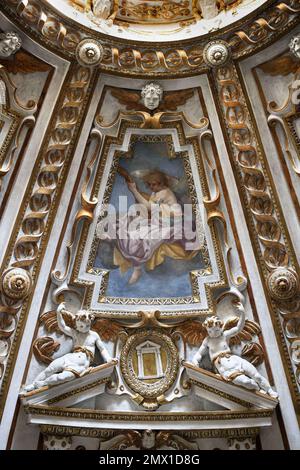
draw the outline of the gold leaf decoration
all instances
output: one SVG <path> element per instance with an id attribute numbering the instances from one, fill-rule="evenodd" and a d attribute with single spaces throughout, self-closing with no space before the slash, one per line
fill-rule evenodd
<path id="1" fill-rule="evenodd" d="M 261 332 L 260 328 L 258 324 L 252 321 L 246 319 L 245 324 L 243 330 L 239 333 L 231 338 L 230 339 L 230 346 L 239 345 L 240 345 L 242 341 L 250 341 L 252 340 L 254 336 L 258 336 Z M 224 326 L 224 331 L 227 331 L 237 326 L 239 320 L 238 317 L 234 317 L 226 322 Z"/>
<path id="2" fill-rule="evenodd" d="M 62 334 L 62 333 L 58 326 L 57 319 L 57 314 L 56 310 L 54 310 L 43 313 L 40 318 L 40 323 L 44 325 L 47 332 L 50 333 L 56 332 L 57 333 Z M 63 317 L 65 322 L 68 327 L 74 328 L 74 318 L 72 314 L 70 312 L 64 311 L 63 313 Z"/>
<path id="3" fill-rule="evenodd" d="M 101 338 L 105 341 L 112 341 L 116 340 L 119 334 L 124 330 L 123 327 L 122 327 L 115 323 L 105 319 L 96 319 L 92 326 L 92 329 L 98 333 Z"/>
<path id="4" fill-rule="evenodd" d="M 285 76 L 296 73 L 300 69 L 299 62 L 293 56 L 289 55 L 285 55 L 271 60 L 263 64 L 259 68 L 266 74 L 272 76 Z"/>
<path id="5" fill-rule="evenodd" d="M 201 322 L 197 321 L 191 321 L 184 323 L 176 328 L 175 331 L 176 332 L 180 333 L 182 336 L 184 341 L 191 346 L 200 346 L 203 341 L 207 335 L 207 331 L 206 330 L 203 326 Z"/>
<path id="6" fill-rule="evenodd" d="M 53 338 L 49 337 L 42 337 L 36 339 L 33 344 L 33 351 L 36 358 L 39 362 L 42 362 L 48 365 L 53 361 L 52 357 L 55 352 L 57 352 L 60 347 L 60 343 L 56 342 Z"/>
<path id="7" fill-rule="evenodd" d="M 242 357 L 243 357 L 250 362 L 255 366 L 257 366 L 263 363 L 264 359 L 264 352 L 262 346 L 258 343 L 253 343 L 253 342 L 245 345 L 242 351 Z"/>

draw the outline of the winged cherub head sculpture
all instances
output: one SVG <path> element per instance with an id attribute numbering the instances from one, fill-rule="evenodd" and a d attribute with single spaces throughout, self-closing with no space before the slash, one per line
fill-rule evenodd
<path id="1" fill-rule="evenodd" d="M 145 85 L 142 90 L 141 94 L 143 103 L 146 108 L 152 111 L 158 108 L 163 96 L 163 90 L 161 86 L 157 83 L 152 82 Z"/>

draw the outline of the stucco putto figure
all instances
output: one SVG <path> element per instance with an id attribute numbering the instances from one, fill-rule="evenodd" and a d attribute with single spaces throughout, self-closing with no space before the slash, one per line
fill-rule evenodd
<path id="1" fill-rule="evenodd" d="M 4 33 L 0 34 L 0 58 L 7 58 L 14 54 L 21 48 L 22 44 L 20 37 L 15 33 L 13 32 L 6 32 L 8 33 Z"/>
<path id="2" fill-rule="evenodd" d="M 108 19 L 111 13 L 112 7 L 112 1 L 110 0 L 93 0 L 93 12 L 96 17 L 104 20 Z"/>
<path id="3" fill-rule="evenodd" d="M 202 15 L 204 19 L 211 19 L 217 16 L 219 12 L 218 9 L 216 0 L 199 0 L 199 5 Z"/>
<path id="4" fill-rule="evenodd" d="M 300 59 L 300 34 L 296 35 L 298 36 L 293 37 L 289 44 L 290 50 L 295 57 L 299 59 Z"/>
<path id="5" fill-rule="evenodd" d="M 241 302 L 235 302 L 235 306 L 240 313 L 240 316 L 237 325 L 231 329 L 225 330 L 223 321 L 217 316 L 212 316 L 205 320 L 203 326 L 208 336 L 204 339 L 200 348 L 193 359 L 193 364 L 198 367 L 205 353 L 208 351 L 212 363 L 217 371 L 224 380 L 254 391 L 258 391 L 269 394 L 272 398 L 277 398 L 278 394 L 272 389 L 267 379 L 262 376 L 258 371 L 255 366 L 243 358 L 232 353 L 229 344 L 229 340 L 240 333 L 243 329 L 245 324 L 245 311 Z"/>
<path id="6" fill-rule="evenodd" d="M 161 86 L 157 83 L 152 82 L 145 85 L 142 89 L 142 90 L 141 94 L 143 103 L 146 108 L 152 111 L 158 108 L 163 96 L 163 90 Z"/>
<path id="7" fill-rule="evenodd" d="M 104 361 L 109 362 L 112 360 L 97 332 L 91 330 L 91 326 L 93 319 L 93 315 L 86 311 L 82 310 L 78 311 L 74 318 L 75 329 L 66 325 L 62 314 L 65 310 L 65 305 L 61 304 L 57 311 L 57 320 L 60 331 L 72 338 L 73 342 L 72 352 L 64 355 L 52 361 L 50 365 L 42 372 L 37 376 L 33 383 L 25 387 L 26 392 L 46 386 L 51 386 L 70 381 L 85 374 L 88 370 L 94 358 L 96 348 L 98 348 Z"/>

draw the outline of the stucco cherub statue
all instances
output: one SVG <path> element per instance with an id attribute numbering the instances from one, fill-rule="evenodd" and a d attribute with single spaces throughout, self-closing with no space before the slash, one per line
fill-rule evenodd
<path id="1" fill-rule="evenodd" d="M 240 314 L 237 323 L 229 321 L 224 324 L 222 320 L 217 316 L 213 316 L 206 319 L 202 325 L 203 331 L 202 333 L 204 337 L 201 346 L 191 362 L 198 367 L 205 353 L 208 351 L 212 363 L 219 374 L 224 380 L 254 391 L 258 391 L 268 394 L 275 399 L 279 395 L 272 389 L 267 379 L 262 376 L 258 371 L 255 366 L 245 359 L 237 355 L 232 353 L 230 345 L 230 340 L 236 336 L 242 333 L 245 325 L 245 311 L 241 302 L 236 300 L 232 303 Z M 236 323 L 236 326 L 231 326 L 230 323 Z"/>
<path id="2" fill-rule="evenodd" d="M 290 42 L 289 46 L 290 48 L 291 53 L 298 59 L 300 59 L 300 34 L 299 34 L 295 36 L 294 36 Z"/>
<path id="3" fill-rule="evenodd" d="M 15 33 L 13 32 L 7 32 L 5 33 L 1 33 L 0 36 L 0 58 L 7 58 L 14 54 L 21 48 L 22 44 L 20 37 Z"/>
<path id="4" fill-rule="evenodd" d="M 111 14 L 112 6 L 112 0 L 93 0 L 93 12 L 96 17 L 104 20 L 108 19 Z"/>
<path id="5" fill-rule="evenodd" d="M 97 332 L 91 330 L 91 325 L 94 317 L 88 311 L 80 310 L 74 315 L 65 310 L 65 304 L 61 303 L 57 310 L 57 321 L 59 330 L 68 336 L 72 338 L 73 342 L 72 352 L 66 354 L 52 361 L 46 369 L 38 375 L 32 384 L 25 386 L 24 390 L 28 392 L 46 386 L 51 386 L 70 381 L 85 374 L 89 371 L 90 364 L 94 357 L 96 348 L 98 348 L 104 361 L 109 362 L 112 360 Z M 75 327 L 67 326 L 63 317 L 63 313 L 67 313 L 73 317 Z"/>

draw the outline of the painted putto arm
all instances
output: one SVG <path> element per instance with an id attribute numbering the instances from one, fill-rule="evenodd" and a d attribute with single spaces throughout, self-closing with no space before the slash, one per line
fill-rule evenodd
<path id="1" fill-rule="evenodd" d="M 229 330 L 224 331 L 224 335 L 228 338 L 232 337 L 236 335 L 242 331 L 245 325 L 245 311 L 243 306 L 241 302 L 237 301 L 234 305 L 240 313 L 239 319 L 237 325 Z"/>
<path id="2" fill-rule="evenodd" d="M 131 191 L 135 198 L 137 202 L 143 205 L 149 210 L 151 210 L 151 204 L 139 191 L 135 183 L 133 182 L 131 183 L 129 183 L 128 186 L 129 190 Z"/>
<path id="3" fill-rule="evenodd" d="M 57 310 L 57 320 L 59 329 L 64 333 L 69 336 L 73 338 L 73 332 L 72 328 L 68 327 L 65 322 L 62 313 L 65 312 L 66 312 L 65 305 L 65 303 L 61 303 L 63 304 L 60 304 Z"/>

